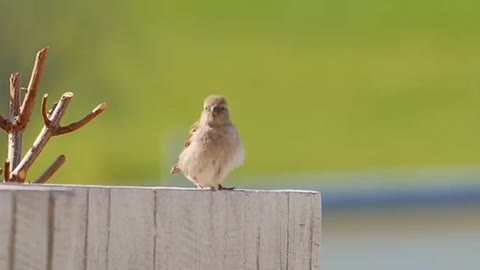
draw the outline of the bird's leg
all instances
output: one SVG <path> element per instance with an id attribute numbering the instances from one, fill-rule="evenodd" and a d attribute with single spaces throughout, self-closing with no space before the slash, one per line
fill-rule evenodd
<path id="1" fill-rule="evenodd" d="M 193 182 L 198 189 L 205 190 L 214 190 L 216 189 L 212 186 L 209 186 L 205 187 L 199 184 L 198 180 L 194 177 L 193 178 Z"/>
<path id="2" fill-rule="evenodd" d="M 220 184 L 218 184 L 218 190 L 233 190 L 236 188 L 234 187 L 227 187 L 229 188 L 225 187 L 224 187 Z"/>
<path id="3" fill-rule="evenodd" d="M 206 187 L 200 186 L 198 186 L 199 189 L 204 190 L 210 190 L 215 191 L 215 188 L 211 186 Z"/>
<path id="4" fill-rule="evenodd" d="M 198 189 L 204 189 L 204 187 L 199 184 L 198 180 L 194 177 L 193 178 L 193 182 Z"/>

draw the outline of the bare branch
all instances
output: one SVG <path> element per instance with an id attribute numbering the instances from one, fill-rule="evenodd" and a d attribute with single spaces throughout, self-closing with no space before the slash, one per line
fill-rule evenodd
<path id="1" fill-rule="evenodd" d="M 36 96 L 39 87 L 43 72 L 45 62 L 48 51 L 48 47 L 41 50 L 37 53 L 35 62 L 25 98 L 24 97 L 23 103 L 21 107 L 21 112 L 18 118 L 18 125 L 20 130 L 25 129 L 30 119 L 35 103 Z"/>
<path id="2" fill-rule="evenodd" d="M 82 119 L 76 122 L 72 123 L 67 126 L 63 127 L 60 127 L 54 135 L 54 136 L 61 135 L 68 133 L 73 132 L 79 129 L 87 124 L 91 121 L 97 116 L 107 109 L 108 105 L 106 102 L 100 104 L 95 108 L 87 115 Z"/>
<path id="3" fill-rule="evenodd" d="M 0 128 L 7 132 L 9 132 L 11 130 L 12 126 L 10 122 L 1 115 L 0 116 Z"/>
<path id="4" fill-rule="evenodd" d="M 46 183 L 58 170 L 61 166 L 65 163 L 66 159 L 65 155 L 60 155 L 53 163 L 38 179 L 33 182 L 35 183 Z"/>
<path id="5" fill-rule="evenodd" d="M 22 153 L 23 137 L 23 131 L 17 127 L 17 119 L 20 113 L 21 99 L 20 84 L 21 86 L 21 78 L 20 73 L 16 73 L 10 75 L 10 109 L 9 122 L 14 124 L 8 134 L 8 158 L 11 163 L 11 168 L 15 168 L 20 162 Z"/>
<path id="6" fill-rule="evenodd" d="M 49 111 L 48 108 L 48 95 L 46 94 L 42 97 L 41 109 L 44 125 L 40 133 L 37 137 L 32 146 L 22 159 L 23 132 L 27 127 L 33 112 L 42 77 L 49 48 L 48 47 L 39 51 L 36 56 L 34 65 L 24 99 L 22 100 L 21 90 L 25 90 L 25 88 L 21 88 L 20 77 L 19 73 L 12 74 L 10 78 L 10 113 L 8 119 L 0 115 L 0 128 L 4 130 L 9 134 L 8 151 L 8 157 L 3 170 L 0 167 L 0 174 L 4 174 L 6 182 L 24 182 L 31 167 L 45 147 L 51 137 L 76 131 L 86 125 L 107 109 L 107 103 L 103 103 L 99 105 L 92 111 L 80 120 L 72 123 L 64 127 L 61 126 L 61 121 L 74 94 L 70 92 L 64 93 L 58 102 L 53 104 Z M 67 157 L 60 155 L 54 162 L 35 182 L 38 183 L 44 183 L 48 181 L 65 162 Z"/>
<path id="7" fill-rule="evenodd" d="M 14 115 L 15 117 L 19 115 L 20 113 L 21 100 L 20 89 L 21 81 L 21 77 L 20 73 L 16 72 L 18 73 L 11 74 L 10 79 L 10 116 Z M 15 119 L 10 119 L 13 120 Z"/>
<path id="8" fill-rule="evenodd" d="M 44 94 L 44 95 L 42 99 L 42 114 L 44 122 L 44 123 L 47 127 L 50 126 L 51 123 L 49 117 L 47 109 L 47 106 L 48 94 Z"/>
<path id="9" fill-rule="evenodd" d="M 19 173 L 23 171 L 26 174 L 41 152 L 49 140 L 53 136 L 60 126 L 60 122 L 64 115 L 74 93 L 68 92 L 63 94 L 58 103 L 50 118 L 51 123 L 50 126 L 44 126 L 35 141 L 32 147 L 28 151 L 18 166 L 14 170 L 12 173 L 12 177 L 16 182 L 19 177 Z"/>
<path id="10" fill-rule="evenodd" d="M 25 170 L 21 170 L 18 175 L 18 177 L 17 182 L 21 182 L 21 183 L 25 182 L 25 181 L 27 174 Z"/>
<path id="11" fill-rule="evenodd" d="M 5 182 L 9 182 L 11 178 L 11 172 L 10 161 L 7 159 L 4 164 L 4 172 L 5 170 L 4 176 L 4 180 Z"/>
<path id="12" fill-rule="evenodd" d="M 55 102 L 51 105 L 53 106 L 48 110 L 47 115 L 50 119 L 50 117 L 51 115 L 55 109 L 58 103 L 59 102 Z"/>

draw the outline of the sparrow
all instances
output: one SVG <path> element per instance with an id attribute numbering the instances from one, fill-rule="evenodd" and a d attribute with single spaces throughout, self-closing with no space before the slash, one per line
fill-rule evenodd
<path id="1" fill-rule="evenodd" d="M 184 144 L 183 150 L 179 156 L 178 161 L 172 168 L 170 174 L 177 174 L 181 172 L 189 180 L 194 183 L 197 188 L 204 189 L 220 190 L 225 189 L 231 190 L 235 188 L 226 188 L 222 186 L 223 182 L 230 173 L 236 168 L 242 166 L 245 158 L 245 152 L 243 144 L 238 131 L 231 120 L 229 108 L 225 97 L 218 95 L 210 95 L 204 100 L 203 109 L 200 119 L 191 126 L 188 136 Z"/>

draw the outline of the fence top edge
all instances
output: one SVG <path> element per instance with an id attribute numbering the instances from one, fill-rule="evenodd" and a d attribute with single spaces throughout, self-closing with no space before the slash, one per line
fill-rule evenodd
<path id="1" fill-rule="evenodd" d="M 73 194 L 71 188 L 69 188 L 65 186 L 57 185 L 53 186 L 41 185 L 28 184 L 8 183 L 0 183 L 0 192 L 25 191 L 47 192 L 64 193 L 69 194 Z"/>
<path id="2" fill-rule="evenodd" d="M 94 185 L 76 185 L 70 184 L 66 185 L 54 184 L 47 184 L 37 185 L 33 184 L 29 186 L 41 186 L 45 188 L 59 188 L 63 189 L 88 188 L 113 189 L 130 189 L 145 190 L 168 191 L 175 191 L 198 192 L 214 192 L 209 190 L 200 190 L 195 188 L 175 187 L 149 186 L 116 186 Z M 314 194 L 320 194 L 320 191 L 307 190 L 285 189 L 274 190 L 252 189 L 234 189 L 236 190 L 220 191 L 213 191 L 216 192 L 239 193 L 291 193 Z"/>

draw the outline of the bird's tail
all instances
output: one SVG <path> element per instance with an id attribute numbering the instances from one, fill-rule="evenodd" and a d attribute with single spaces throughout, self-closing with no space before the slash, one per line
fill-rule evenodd
<path id="1" fill-rule="evenodd" d="M 177 174 L 181 172 L 181 170 L 178 166 L 178 164 L 177 164 L 173 166 L 170 172 L 170 174 Z"/>

